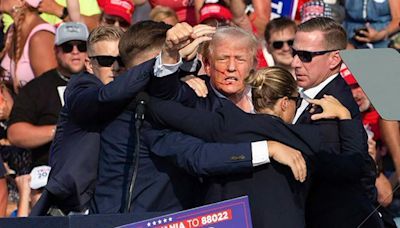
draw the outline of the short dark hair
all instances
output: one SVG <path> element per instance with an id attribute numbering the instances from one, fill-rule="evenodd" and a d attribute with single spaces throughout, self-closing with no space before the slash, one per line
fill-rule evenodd
<path id="1" fill-rule="evenodd" d="M 128 63 L 139 53 L 146 50 L 150 50 L 156 48 L 162 49 L 161 48 L 165 41 L 166 35 L 167 30 L 173 26 L 163 23 L 165 22 L 158 22 L 147 20 L 138 22 L 129 27 L 122 37 L 119 43 L 119 49 L 120 55 L 125 65 L 129 65 Z"/>
<path id="2" fill-rule="evenodd" d="M 342 26 L 334 20 L 330 18 L 324 17 L 317 17 L 309 20 L 303 23 L 298 26 L 298 32 L 307 32 L 320 31 L 324 33 L 325 43 L 325 48 L 331 50 L 338 50 L 345 49 L 347 45 L 347 39 L 346 32 Z"/>
<path id="3" fill-rule="evenodd" d="M 289 28 L 293 29 L 294 32 L 296 32 L 296 23 L 292 20 L 286 17 L 279 17 L 281 18 L 276 18 L 272 20 L 267 24 L 265 29 L 264 36 L 266 42 L 269 42 L 272 33 L 279 31 L 283 31 L 285 29 Z"/>

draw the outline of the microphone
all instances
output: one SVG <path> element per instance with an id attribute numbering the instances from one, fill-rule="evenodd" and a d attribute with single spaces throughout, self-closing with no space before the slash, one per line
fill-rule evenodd
<path id="1" fill-rule="evenodd" d="M 145 112 L 147 103 L 148 103 L 150 98 L 147 93 L 143 92 L 141 92 L 137 95 L 136 100 L 136 108 L 135 113 L 136 127 L 140 127 L 145 117 Z"/>

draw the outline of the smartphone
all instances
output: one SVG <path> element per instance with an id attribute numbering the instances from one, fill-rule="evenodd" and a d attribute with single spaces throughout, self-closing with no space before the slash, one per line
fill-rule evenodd
<path id="1" fill-rule="evenodd" d="M 356 35 L 360 37 L 366 37 L 366 35 L 362 33 L 361 32 L 361 31 L 368 32 L 368 29 L 365 27 L 361 27 L 363 28 L 359 28 L 354 30 L 355 34 Z"/>

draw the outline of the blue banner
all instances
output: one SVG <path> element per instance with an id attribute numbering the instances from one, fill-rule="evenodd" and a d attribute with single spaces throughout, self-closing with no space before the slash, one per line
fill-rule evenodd
<path id="1" fill-rule="evenodd" d="M 203 227 L 224 228 L 240 227 L 241 228 L 252 228 L 252 224 L 249 206 L 248 197 L 245 196 L 208 205 L 159 217 L 143 221 L 122 226 L 120 228 L 187 228 Z"/>
<path id="2" fill-rule="evenodd" d="M 272 0 L 271 5 L 272 10 L 271 11 L 271 19 L 272 19 L 280 17 L 287 17 L 293 19 L 294 19 L 295 16 L 298 3 L 298 0 Z"/>

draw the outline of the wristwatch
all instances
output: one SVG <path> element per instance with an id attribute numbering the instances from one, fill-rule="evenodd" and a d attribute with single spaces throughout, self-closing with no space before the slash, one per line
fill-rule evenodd
<path id="1" fill-rule="evenodd" d="M 60 19 L 64 20 L 68 15 L 68 10 L 65 6 L 63 9 L 62 16 L 61 14 Z"/>

